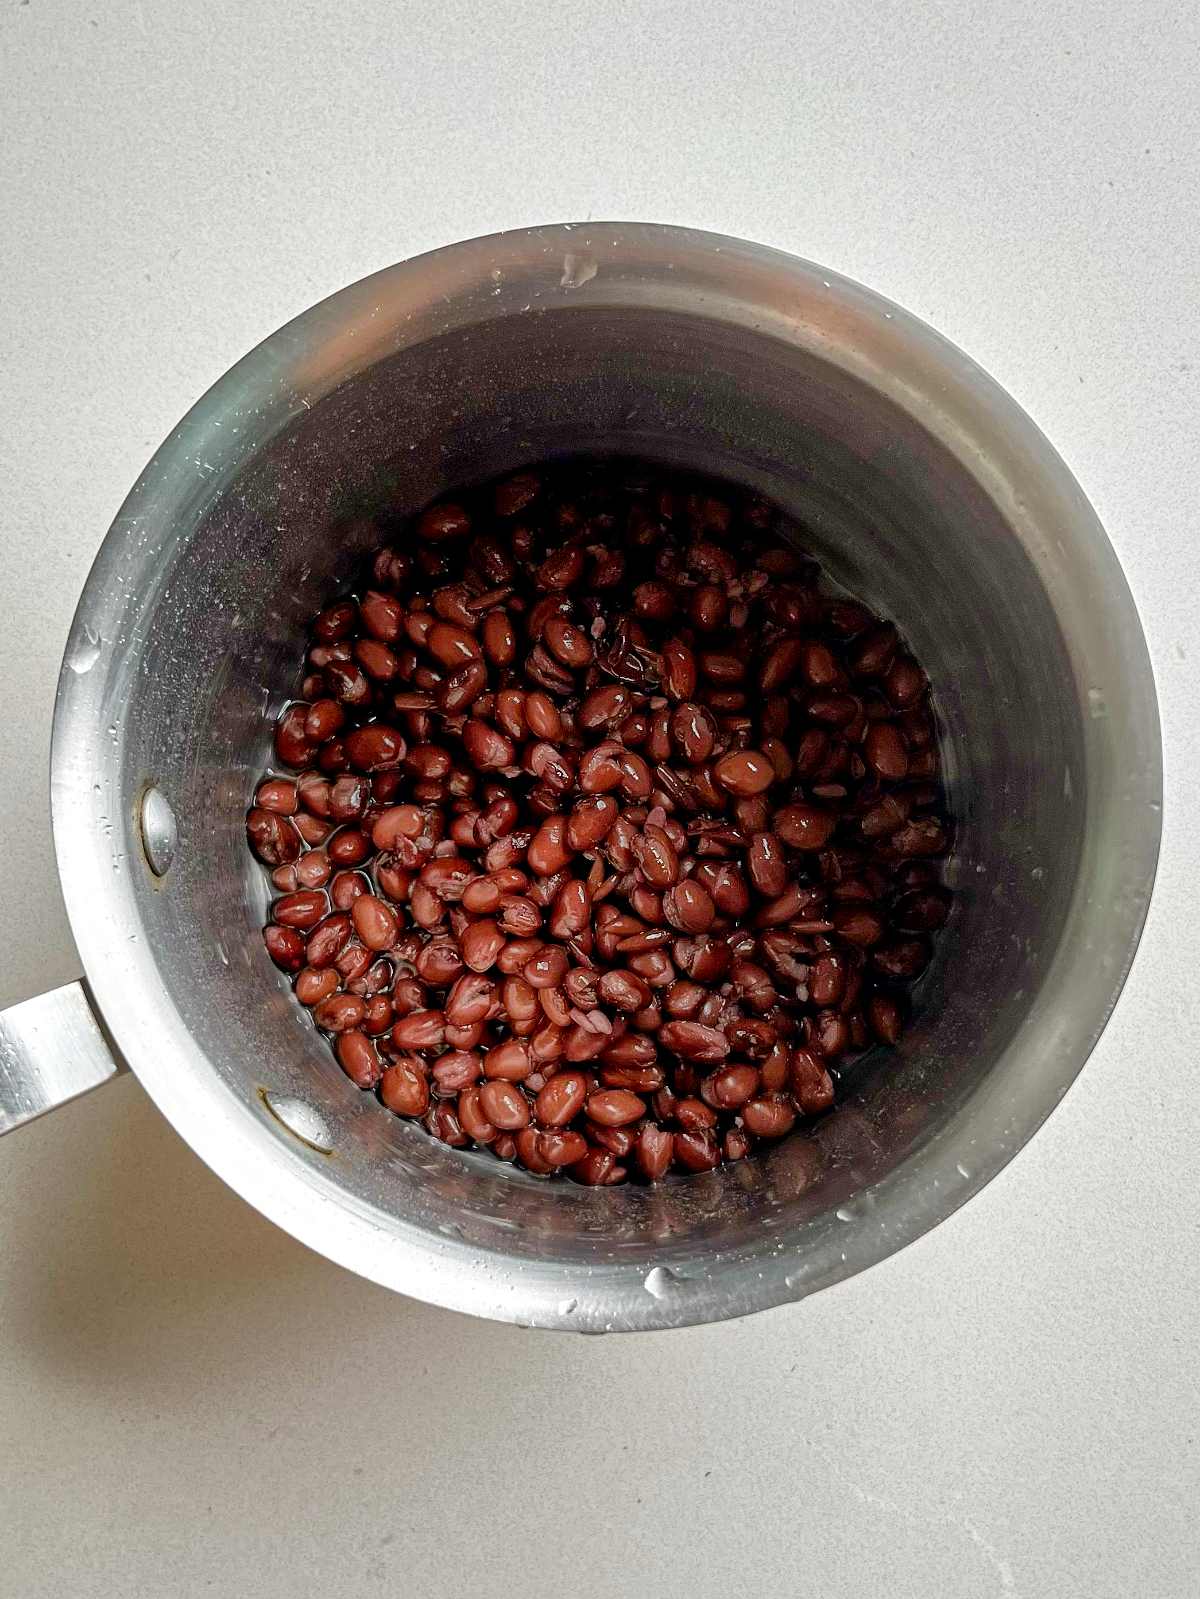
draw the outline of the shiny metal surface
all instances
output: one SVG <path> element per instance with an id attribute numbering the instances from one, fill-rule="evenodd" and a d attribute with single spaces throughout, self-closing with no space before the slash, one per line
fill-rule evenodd
<path id="1" fill-rule="evenodd" d="M 80 983 L 76 982 L 0 1011 L 0 1134 L 4 1134 L 106 1082 L 122 1069 L 108 1046 Z"/>
<path id="2" fill-rule="evenodd" d="M 1159 840 L 1160 749 L 1154 688 L 1138 619 L 1114 555 L 1081 490 L 1033 424 L 983 372 L 924 325 L 861 287 L 781 253 L 718 236 L 634 223 L 544 227 L 467 242 L 386 270 L 321 303 L 254 350 L 203 398 L 152 459 L 105 541 L 82 597 L 60 682 L 52 765 L 56 846 L 71 922 L 104 1020 L 161 1109 L 215 1170 L 276 1222 L 343 1265 L 408 1294 L 494 1318 L 591 1331 L 669 1326 L 734 1316 L 800 1297 L 896 1251 L 962 1204 L 1020 1148 L 1071 1085 L 1117 998 L 1146 912 Z M 960 828 L 954 870 L 960 905 L 925 988 L 922 1015 L 885 1071 L 865 1070 L 856 1093 L 816 1130 L 727 1170 L 644 1189 L 592 1190 L 545 1182 L 436 1144 L 349 1086 L 264 955 L 259 930 L 267 887 L 244 849 L 243 813 L 268 749 L 267 720 L 297 683 L 303 621 L 352 571 L 368 535 L 355 512 L 384 497 L 400 516 L 445 487 L 561 450 L 613 448 L 729 475 L 779 499 L 834 576 L 894 617 L 932 673 L 944 727 L 946 769 Z M 160 787 L 179 824 L 174 865 L 156 878 L 140 851 L 138 804 L 148 782 Z M 327 1135 L 328 1154 L 293 1136 L 264 1098 L 307 1105 Z"/>

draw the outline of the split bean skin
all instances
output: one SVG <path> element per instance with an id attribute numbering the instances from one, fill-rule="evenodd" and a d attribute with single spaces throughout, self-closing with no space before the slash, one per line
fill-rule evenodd
<path id="1" fill-rule="evenodd" d="M 246 838 L 277 892 L 263 942 L 352 1083 L 452 1147 L 484 1149 L 540 1178 L 608 1185 L 710 1171 L 827 1114 L 856 1059 L 895 1047 L 913 1015 L 914 988 L 954 907 L 940 870 L 952 844 L 927 677 L 892 625 L 852 599 L 831 595 L 772 505 L 736 487 L 618 458 L 536 466 L 425 508 L 402 532 L 386 511 L 379 526 L 397 539 L 370 557 L 360 590 L 335 600 L 314 619 L 302 669 L 304 697 L 285 708 L 273 731 L 274 766 L 253 787 Z"/>

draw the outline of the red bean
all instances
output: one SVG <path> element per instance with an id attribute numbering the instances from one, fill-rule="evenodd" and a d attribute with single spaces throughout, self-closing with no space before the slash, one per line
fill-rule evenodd
<path id="1" fill-rule="evenodd" d="M 744 915 L 750 905 L 750 892 L 745 880 L 735 868 L 726 862 L 702 862 L 696 869 L 696 879 L 708 892 L 717 911 L 724 915 L 739 918 Z"/>
<path id="2" fill-rule="evenodd" d="M 691 701 L 684 701 L 675 708 L 670 721 L 671 736 L 684 761 L 693 766 L 702 764 L 709 759 L 716 745 L 717 727 L 714 718 L 706 707 Z"/>
<path id="3" fill-rule="evenodd" d="M 459 1094 L 457 1102 L 461 1125 L 467 1136 L 477 1143 L 485 1146 L 497 1139 L 498 1131 L 483 1111 L 478 1086 L 465 1086 Z"/>
<path id="4" fill-rule="evenodd" d="M 548 1127 L 562 1126 L 571 1121 L 582 1109 L 587 1096 L 588 1086 L 587 1079 L 583 1073 L 578 1071 L 558 1072 L 539 1092 L 535 1102 L 535 1110 L 538 1121 Z"/>
<path id="5" fill-rule="evenodd" d="M 735 795 L 749 796 L 763 792 L 775 779 L 775 771 L 769 759 L 758 750 L 743 750 L 725 756 L 718 760 L 714 768 L 714 775 L 718 783 Z"/>
<path id="6" fill-rule="evenodd" d="M 337 991 L 339 984 L 338 974 L 332 969 L 318 970 L 307 966 L 299 972 L 295 982 L 295 992 L 299 1002 L 307 1007 L 313 1007 Z"/>
<path id="7" fill-rule="evenodd" d="M 650 989 L 634 972 L 617 969 L 603 973 L 598 986 L 599 996 L 606 1005 L 621 1012 L 635 1012 L 647 1005 L 650 999 Z"/>
<path id="8" fill-rule="evenodd" d="M 297 860 L 302 851 L 302 840 L 292 823 L 284 815 L 256 807 L 250 810 L 247 819 L 247 834 L 251 847 L 258 859 L 268 866 L 277 867 Z"/>
<path id="9" fill-rule="evenodd" d="M 633 591 L 634 608 L 638 615 L 652 621 L 663 622 L 671 619 L 676 607 L 674 593 L 664 582 L 648 581 L 637 585 Z"/>
<path id="10" fill-rule="evenodd" d="M 782 808 L 774 815 L 774 831 L 785 844 L 796 849 L 808 851 L 824 849 L 833 833 L 838 821 L 837 814 L 814 806 L 796 803 Z"/>
<path id="11" fill-rule="evenodd" d="M 354 821 L 361 817 L 370 802 L 371 792 L 369 780 L 365 777 L 347 774 L 337 778 L 330 787 L 329 798 L 329 814 L 332 820 L 340 822 Z"/>
<path id="12" fill-rule="evenodd" d="M 690 1095 L 675 1100 L 673 1114 L 680 1126 L 689 1131 L 710 1129 L 717 1126 L 717 1113 L 701 1099 Z"/>
<path id="13" fill-rule="evenodd" d="M 442 1010 L 430 1009 L 419 1009 L 397 1021 L 392 1030 L 392 1040 L 398 1049 L 418 1051 L 440 1048 L 445 1035 L 445 1018 Z"/>
<path id="14" fill-rule="evenodd" d="M 305 949 L 305 959 L 310 966 L 321 969 L 333 964 L 351 936 L 352 924 L 350 916 L 339 912 L 326 917 L 310 932 Z"/>
<path id="15" fill-rule="evenodd" d="M 317 1003 L 313 1012 L 316 1023 L 325 1031 L 339 1033 L 360 1027 L 366 1015 L 366 1002 L 360 996 L 342 993 L 335 993 Z"/>
<path id="16" fill-rule="evenodd" d="M 505 935 L 494 920 L 484 919 L 471 924 L 462 935 L 459 945 L 463 961 L 473 972 L 482 973 L 491 969 L 506 941 Z"/>
<path id="17" fill-rule="evenodd" d="M 883 683 L 884 691 L 891 703 L 899 709 L 909 709 L 920 700 L 926 685 L 925 674 L 909 657 L 900 656 L 895 659 L 885 675 Z"/>
<path id="18" fill-rule="evenodd" d="M 354 866 L 362 863 L 369 856 L 371 849 L 370 841 L 363 832 L 355 828 L 347 827 L 335 834 L 327 843 L 326 849 L 329 860 L 339 866 Z"/>
<path id="19" fill-rule="evenodd" d="M 372 692 L 369 680 L 357 664 L 332 659 L 324 670 L 337 700 L 346 705 L 360 706 L 369 702 Z"/>
<path id="20" fill-rule="evenodd" d="M 379 1086 L 380 1097 L 389 1110 L 400 1116 L 415 1117 L 423 1115 L 429 1107 L 430 1095 L 428 1079 L 423 1069 L 410 1058 L 390 1065 L 383 1071 Z"/>
<path id="21" fill-rule="evenodd" d="M 701 1093 L 706 1102 L 719 1109 L 735 1109 L 745 1104 L 757 1091 L 760 1079 L 758 1070 L 748 1065 L 736 1064 L 722 1068 L 707 1078 L 701 1086 Z"/>
<path id="22" fill-rule="evenodd" d="M 684 933 L 702 933 L 711 925 L 716 912 L 712 897 L 700 883 L 690 879 L 685 879 L 668 889 L 663 896 L 663 913 L 671 926 Z"/>
<path id="23" fill-rule="evenodd" d="M 296 972 L 305 964 L 306 948 L 304 939 L 294 928 L 272 925 L 264 929 L 264 940 L 268 953 L 275 964 L 285 971 Z"/>
<path id="24" fill-rule="evenodd" d="M 744 959 L 733 961 L 730 971 L 730 977 L 735 989 L 750 1008 L 759 1012 L 766 1012 L 774 1006 L 778 997 L 775 987 L 769 975 L 763 967 Z"/>
<path id="25" fill-rule="evenodd" d="M 893 907 L 892 918 L 896 926 L 906 932 L 931 932 L 943 926 L 949 913 L 950 900 L 948 892 L 935 886 L 928 889 L 917 889 L 901 897 Z"/>
<path id="26" fill-rule="evenodd" d="M 478 1081 L 482 1071 L 482 1062 L 479 1055 L 474 1051 L 451 1049 L 436 1059 L 431 1069 L 431 1075 L 439 1093 L 454 1094 Z"/>
<path id="27" fill-rule="evenodd" d="M 592 1148 L 584 1156 L 569 1167 L 569 1174 L 578 1182 L 592 1186 L 604 1186 L 623 1179 L 625 1172 L 610 1151 Z"/>
<path id="28" fill-rule="evenodd" d="M 571 849 L 567 842 L 567 819 L 559 814 L 547 818 L 541 825 L 528 847 L 527 858 L 531 871 L 542 876 L 549 876 L 565 867 L 571 858 Z"/>
<path id="29" fill-rule="evenodd" d="M 571 850 L 584 851 L 593 848 L 607 837 L 619 815 L 619 807 L 617 801 L 607 794 L 598 793 L 577 803 L 571 813 L 566 828 L 566 842 Z"/>
<path id="30" fill-rule="evenodd" d="M 432 543 L 464 537 L 470 530 L 470 517 L 462 506 L 450 502 L 428 508 L 420 517 L 417 524 L 417 536 Z"/>
<path id="31" fill-rule="evenodd" d="M 275 754 L 282 764 L 299 768 L 308 765 L 314 751 L 314 742 L 308 734 L 306 725 L 310 707 L 302 702 L 297 702 L 286 709 L 282 714 L 275 730 L 274 743 Z"/>
<path id="32" fill-rule="evenodd" d="M 456 1026 L 464 1026 L 485 1020 L 495 1000 L 496 990 L 495 983 L 480 973 L 472 971 L 457 978 L 447 993 L 444 1009 L 447 1023 Z"/>
<path id="33" fill-rule="evenodd" d="M 607 793 L 621 786 L 625 780 L 625 772 L 620 760 L 624 752 L 621 746 L 612 740 L 591 747 L 580 761 L 577 776 L 578 786 L 587 795 Z"/>
<path id="34" fill-rule="evenodd" d="M 481 632 L 483 654 L 497 667 L 509 666 L 515 660 L 517 651 L 517 637 L 511 618 L 506 610 L 498 609 L 488 613 L 484 620 Z"/>
<path id="35" fill-rule="evenodd" d="M 268 779 L 260 784 L 255 795 L 255 805 L 264 810 L 285 816 L 293 816 L 299 808 L 296 783 L 288 779 Z"/>
<path id="36" fill-rule="evenodd" d="M 487 1078 L 518 1082 L 527 1078 L 533 1070 L 533 1063 L 526 1043 L 522 1039 L 512 1038 L 492 1047 L 483 1058 L 483 1070 Z"/>
<path id="37" fill-rule="evenodd" d="M 863 754 L 869 766 L 884 780 L 898 782 L 906 777 L 908 769 L 908 752 L 902 736 L 895 726 L 886 722 L 874 722 L 868 730 L 863 745 Z"/>
<path id="38" fill-rule="evenodd" d="M 330 834 L 333 824 L 323 819 L 302 811 L 293 819 L 293 823 L 304 844 L 313 847 L 323 844 Z"/>
<path id="39" fill-rule="evenodd" d="M 857 948 L 868 948 L 877 943 L 883 935 L 885 926 L 882 915 L 867 906 L 852 906 L 836 909 L 833 914 L 834 928 L 843 940 Z"/>
<path id="40" fill-rule="evenodd" d="M 581 703 L 576 718 L 579 727 L 587 731 L 594 731 L 605 727 L 622 718 L 627 714 L 632 702 L 630 691 L 622 685 L 609 683 L 592 690 Z"/>
<path id="41" fill-rule="evenodd" d="M 896 999 L 879 991 L 870 996 L 868 1003 L 868 1014 L 871 1030 L 880 1043 L 891 1046 L 897 1043 L 902 1027 L 902 1014 Z"/>
<path id="42" fill-rule="evenodd" d="M 555 741 L 561 739 L 563 728 L 562 718 L 555 703 L 547 693 L 536 690 L 527 694 L 524 705 L 525 719 L 530 733 L 542 740 Z"/>
<path id="43" fill-rule="evenodd" d="M 589 925 L 592 902 L 591 892 L 586 883 L 578 878 L 565 881 L 555 897 L 547 929 L 551 936 L 564 940 L 576 937 L 584 932 Z"/>
<path id="44" fill-rule="evenodd" d="M 584 564 L 582 552 L 576 547 L 569 547 L 553 553 L 537 568 L 536 581 L 541 588 L 557 591 L 563 591 L 569 588 L 582 577 Z"/>
<path id="45" fill-rule="evenodd" d="M 910 980 L 918 976 L 928 962 L 930 953 L 927 941 L 917 936 L 893 940 L 875 950 L 872 957 L 874 964 L 890 978 L 900 980 Z"/>
<path id="46" fill-rule="evenodd" d="M 375 1046 L 364 1032 L 353 1030 L 338 1035 L 335 1041 L 335 1052 L 339 1063 L 346 1074 L 359 1088 L 366 1089 L 374 1086 L 381 1076 L 382 1066 Z"/>
<path id="47" fill-rule="evenodd" d="M 673 1141 L 673 1154 L 675 1162 L 685 1170 L 692 1172 L 711 1170 L 720 1163 L 720 1151 L 713 1133 L 706 1129 L 696 1130 L 684 1130 L 675 1135 Z"/>
<path id="48" fill-rule="evenodd" d="M 316 888 L 325 886 L 330 881 L 331 867 L 327 854 L 321 849 L 313 849 L 300 858 L 294 867 L 284 869 L 294 871 L 297 885 L 304 888 Z"/>
<path id="49" fill-rule="evenodd" d="M 360 638 L 354 645 L 354 658 L 363 669 L 367 676 L 379 682 L 387 682 L 396 676 L 401 668 L 396 654 L 385 644 L 372 638 Z"/>
<path id="50" fill-rule="evenodd" d="M 282 926 L 306 930 L 313 929 L 328 911 L 328 904 L 325 893 L 317 890 L 300 890 L 277 899 L 272 907 L 272 913 L 277 923 Z"/>
<path id="51" fill-rule="evenodd" d="M 459 947 L 447 938 L 434 937 L 420 949 L 414 963 L 418 974 L 422 981 L 435 987 L 441 987 L 451 983 L 462 974 L 464 964 Z"/>
<path id="52" fill-rule="evenodd" d="M 452 671 L 478 659 L 482 653 L 479 639 L 467 629 L 450 622 L 437 622 L 430 630 L 425 642 L 428 649 L 442 666 Z"/>
<path id="53" fill-rule="evenodd" d="M 832 1079 L 822 1060 L 806 1049 L 795 1049 L 791 1055 L 790 1080 L 791 1091 L 797 1108 L 802 1115 L 818 1114 L 832 1104 L 834 1099 L 834 1089 Z"/>
<path id="54" fill-rule="evenodd" d="M 356 941 L 351 941 L 341 950 L 334 963 L 335 967 L 345 983 L 349 984 L 364 976 L 371 965 L 372 953 Z M 308 953 L 311 957 L 311 948 Z"/>
<path id="55" fill-rule="evenodd" d="M 435 1138 L 453 1147 L 464 1147 L 469 1141 L 455 1110 L 451 1105 L 443 1102 L 433 1104 L 423 1120 L 424 1127 Z"/>
<path id="56" fill-rule="evenodd" d="M 543 943 L 538 937 L 519 939 L 510 939 L 501 950 L 495 961 L 496 967 L 506 976 L 518 975 L 543 948 Z"/>
<path id="57" fill-rule="evenodd" d="M 500 769 L 512 764 L 514 749 L 510 739 L 480 719 L 473 717 L 468 720 L 463 733 L 463 742 L 466 753 L 473 765 L 482 770 Z"/>
<path id="58" fill-rule="evenodd" d="M 365 630 L 374 638 L 386 644 L 394 644 L 400 636 L 403 619 L 403 609 L 395 597 L 376 590 L 367 591 L 360 604 L 359 611 Z"/>
<path id="59" fill-rule="evenodd" d="M 640 1119 L 645 1113 L 645 1102 L 634 1093 L 620 1089 L 599 1090 L 588 1097 L 586 1103 L 587 1114 L 591 1120 L 604 1127 L 620 1127 Z"/>
<path id="60" fill-rule="evenodd" d="M 543 635 L 547 647 L 557 660 L 567 667 L 577 670 L 590 664 L 594 653 L 590 640 L 580 629 L 562 618 L 552 618 L 547 624 Z"/>
<path id="61" fill-rule="evenodd" d="M 360 940 L 369 950 L 382 951 L 392 947 L 398 935 L 398 922 L 395 914 L 382 900 L 371 894 L 365 894 L 355 899 L 351 911 L 354 928 Z"/>
<path id="62" fill-rule="evenodd" d="M 788 871 L 781 841 L 778 835 L 771 831 L 761 831 L 753 834 L 747 854 L 747 869 L 752 884 L 756 892 L 768 899 L 778 897 L 786 888 Z"/>
<path id="63" fill-rule="evenodd" d="M 567 972 L 568 956 L 561 947 L 551 946 L 535 953 L 522 966 L 521 973 L 526 983 L 536 990 L 554 989 L 561 983 Z"/>
<path id="64" fill-rule="evenodd" d="M 678 701 L 689 701 L 695 693 L 697 678 L 697 669 L 694 655 L 690 648 L 677 637 L 666 640 L 662 650 L 663 668 L 662 685 L 664 693 L 671 699 Z"/>
<path id="65" fill-rule="evenodd" d="M 537 1133 L 537 1152 L 544 1163 L 552 1169 L 576 1163 L 586 1156 L 588 1148 L 586 1140 L 580 1133 L 569 1131 Z"/>
<path id="66" fill-rule="evenodd" d="M 518 1086 L 506 1080 L 497 1078 L 484 1082 L 479 1089 L 479 1107 L 490 1123 L 499 1130 L 512 1132 L 527 1126 L 530 1120 L 530 1109 L 529 1102 Z"/>
<path id="67" fill-rule="evenodd" d="M 635 1152 L 635 1160 L 643 1176 L 650 1182 L 659 1181 L 669 1170 L 674 1154 L 674 1136 L 668 1131 L 653 1123 L 647 1123 L 641 1130 Z"/>
<path id="68" fill-rule="evenodd" d="M 811 968 L 809 980 L 809 996 L 813 1003 L 823 1007 L 836 1005 L 841 998 L 845 987 L 846 973 L 845 958 L 833 952 L 820 955 Z"/>
<path id="69" fill-rule="evenodd" d="M 530 504 L 538 495 L 541 486 L 539 477 L 533 472 L 523 472 L 514 475 L 497 486 L 494 491 L 494 506 L 498 516 L 509 517 L 516 515 Z"/>
<path id="70" fill-rule="evenodd" d="M 749 1154 L 752 1148 L 752 1139 L 745 1129 L 734 1127 L 726 1131 L 722 1146 L 722 1151 L 726 1161 L 734 1162 L 744 1158 Z"/>
<path id="71" fill-rule="evenodd" d="M 912 820 L 891 837 L 891 848 L 901 857 L 930 856 L 942 853 L 948 844 L 944 824 L 937 818 L 925 817 Z"/>
<path id="72" fill-rule="evenodd" d="M 663 1025 L 658 1034 L 659 1043 L 685 1060 L 697 1064 L 711 1063 L 724 1060 L 729 1052 L 729 1046 L 724 1034 L 715 1029 L 694 1021 L 673 1021 Z"/>
<path id="73" fill-rule="evenodd" d="M 779 641 L 764 657 L 759 673 L 759 688 L 763 694 L 773 694 L 791 682 L 799 672 L 806 659 L 806 645 L 800 640 L 793 637 Z"/>
<path id="74" fill-rule="evenodd" d="M 761 1098 L 751 1100 L 742 1106 L 741 1114 L 747 1130 L 758 1137 L 776 1139 L 790 1131 L 795 1121 L 795 1111 L 789 1102 L 782 1098 Z"/>
<path id="75" fill-rule="evenodd" d="M 639 867 L 647 882 L 657 887 L 666 887 L 675 882 L 679 874 L 678 856 L 668 836 L 662 828 L 647 824 L 643 832 L 633 839 L 633 851 Z"/>

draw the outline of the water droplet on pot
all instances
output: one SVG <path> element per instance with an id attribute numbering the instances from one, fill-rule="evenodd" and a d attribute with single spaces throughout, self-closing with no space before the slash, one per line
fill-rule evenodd
<path id="1" fill-rule="evenodd" d="M 659 1265 L 651 1269 L 644 1280 L 644 1287 L 655 1299 L 663 1299 L 679 1286 L 681 1279 L 671 1268 Z"/>
<path id="2" fill-rule="evenodd" d="M 564 256 L 562 276 L 560 282 L 562 287 L 574 289 L 581 287 L 597 276 L 598 266 L 592 257 L 568 253 Z"/>
<path id="3" fill-rule="evenodd" d="M 68 654 L 67 663 L 72 671 L 79 675 L 86 675 L 95 664 L 100 654 L 101 642 L 98 634 L 84 623 L 79 638 Z"/>

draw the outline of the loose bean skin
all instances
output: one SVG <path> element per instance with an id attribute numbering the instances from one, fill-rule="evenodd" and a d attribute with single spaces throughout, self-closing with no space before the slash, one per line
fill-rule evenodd
<path id="1" fill-rule="evenodd" d="M 368 562 L 361 597 L 336 598 L 314 620 L 297 699 L 274 728 L 274 768 L 255 785 L 246 823 L 249 847 L 271 875 L 275 899 L 263 943 L 353 1083 L 452 1148 L 486 1149 L 544 1181 L 651 1183 L 741 1160 L 836 1104 L 835 1076 L 861 1051 L 887 1052 L 901 1038 L 912 1007 L 907 987 L 924 971 L 953 906 L 940 867 L 952 845 L 927 677 L 891 624 L 855 601 L 823 594 L 813 563 L 774 534 L 775 508 L 736 488 L 615 461 L 533 467 L 427 508 L 380 549 Z"/>

